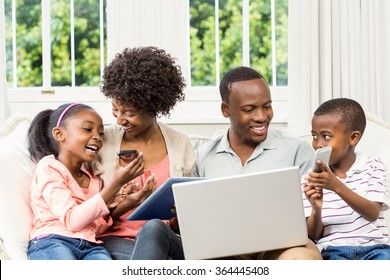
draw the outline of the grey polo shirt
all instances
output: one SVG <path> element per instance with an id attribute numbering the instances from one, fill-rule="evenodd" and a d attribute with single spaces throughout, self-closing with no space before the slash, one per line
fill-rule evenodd
<path id="1" fill-rule="evenodd" d="M 281 131 L 273 129 L 269 129 L 266 140 L 260 143 L 244 165 L 242 165 L 240 159 L 237 155 L 231 148 L 226 133 L 201 146 L 196 152 L 197 158 L 197 163 L 194 172 L 194 176 L 214 178 L 219 177 L 264 171 L 293 166 L 298 166 L 300 169 L 300 175 L 303 176 L 306 171 L 310 169 L 313 163 L 314 155 L 314 151 L 310 145 L 305 141 L 289 135 Z"/>

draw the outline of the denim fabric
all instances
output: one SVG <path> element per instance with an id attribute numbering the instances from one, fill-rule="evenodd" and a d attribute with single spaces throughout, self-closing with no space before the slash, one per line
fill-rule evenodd
<path id="1" fill-rule="evenodd" d="M 390 260 L 390 246 L 386 245 L 375 245 L 371 246 L 329 246 L 323 249 L 321 252 L 324 260 Z"/>
<path id="2" fill-rule="evenodd" d="M 118 236 L 105 236 L 98 239 L 102 240 L 104 242 L 103 245 L 111 254 L 114 260 L 130 260 L 132 255 L 135 244 L 135 241 Z"/>
<path id="3" fill-rule="evenodd" d="M 28 248 L 29 260 L 112 260 L 111 256 L 107 250 L 102 246 L 87 241 L 82 239 L 72 238 L 54 234 L 47 234 L 49 235 L 40 236 L 30 240 Z"/>
<path id="4" fill-rule="evenodd" d="M 157 219 L 155 219 L 147 222 L 141 229 L 137 235 L 135 245 L 131 259 L 138 260 L 168 260 L 166 259 L 182 260 L 184 259 L 184 255 L 181 241 L 177 235 L 172 231 L 168 225 Z"/>

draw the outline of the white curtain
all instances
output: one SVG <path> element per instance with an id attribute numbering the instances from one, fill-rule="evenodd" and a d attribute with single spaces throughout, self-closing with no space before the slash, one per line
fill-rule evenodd
<path id="1" fill-rule="evenodd" d="M 323 102 L 329 99 L 339 97 L 346 97 L 355 99 L 362 105 L 365 110 L 386 120 L 390 121 L 390 70 L 390 51 L 390 5 L 389 0 L 289 0 L 289 117 L 288 126 L 309 125 L 314 110 Z"/>
<path id="2" fill-rule="evenodd" d="M 8 98 L 6 78 L 5 67 L 6 60 L 5 53 L 5 23 L 4 4 L 2 1 L 0 4 L 0 61 L 0 127 L 4 123 L 5 119 L 10 115 L 10 106 Z"/>

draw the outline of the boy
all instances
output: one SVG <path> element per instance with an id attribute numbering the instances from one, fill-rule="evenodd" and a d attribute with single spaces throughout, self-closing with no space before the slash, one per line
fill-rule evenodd
<path id="1" fill-rule="evenodd" d="M 389 237 L 383 215 L 383 211 L 387 209 L 389 204 L 389 195 L 386 185 L 386 167 L 380 159 L 366 156 L 355 152 L 355 148 L 364 133 L 366 122 L 364 111 L 358 102 L 347 98 L 337 98 L 325 102 L 315 111 L 312 120 L 312 145 L 315 150 L 325 146 L 333 146 L 328 167 L 320 161 L 317 162 L 322 169 L 321 173 L 309 172 L 303 178 L 303 189 L 305 196 L 304 201 L 309 237 L 315 241 L 324 259 L 334 260 L 339 259 L 390 259 Z"/>

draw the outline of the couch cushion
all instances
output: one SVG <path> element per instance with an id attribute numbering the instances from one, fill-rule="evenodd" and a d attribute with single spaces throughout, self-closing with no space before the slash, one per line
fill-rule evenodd
<path id="1" fill-rule="evenodd" d="M 30 206 L 30 193 L 31 183 L 36 165 L 29 158 L 26 136 L 30 123 L 27 119 L 19 123 L 15 130 L 0 140 L 0 178 L 2 178 L 0 185 L 0 238 L 2 239 L 4 249 L 10 259 L 27 259 L 27 251 L 29 232 L 31 227 L 32 213 Z"/>

